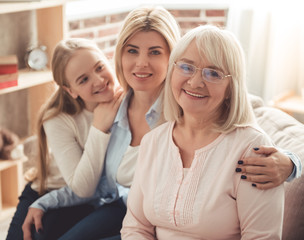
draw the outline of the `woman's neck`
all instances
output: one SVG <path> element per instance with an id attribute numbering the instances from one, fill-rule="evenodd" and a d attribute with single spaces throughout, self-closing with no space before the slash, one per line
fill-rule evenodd
<path id="1" fill-rule="evenodd" d="M 128 116 L 130 129 L 132 133 L 132 139 L 130 145 L 133 146 L 138 146 L 140 143 L 142 138 L 146 133 L 150 131 L 150 128 L 146 120 L 145 116 L 153 104 L 156 100 L 158 98 L 159 94 L 152 94 L 148 92 L 137 92 L 135 90 L 130 100 L 130 102 L 128 108 Z"/>
<path id="2" fill-rule="evenodd" d="M 187 114 L 182 117 L 181 122 L 177 124 L 179 128 L 188 135 L 189 138 L 193 138 L 194 140 L 197 136 L 199 138 L 203 136 L 217 136 L 218 134 L 216 130 L 215 132 L 214 125 L 214 121 L 215 120 L 210 117 L 200 117 L 194 116 Z"/>
<path id="3" fill-rule="evenodd" d="M 214 130 L 210 121 L 199 120 L 195 118 L 186 117 L 188 118 L 183 118 L 181 122 L 175 124 L 173 132 L 173 139 L 175 143 L 179 150 L 184 168 L 189 168 L 191 165 L 195 155 L 195 151 L 201 148 L 206 146 L 216 139 L 220 134 Z"/>
<path id="4" fill-rule="evenodd" d="M 130 109 L 135 109 L 138 111 L 143 111 L 146 113 L 154 103 L 159 96 L 160 91 L 154 92 L 148 92 L 138 91 L 134 91 L 130 101 L 129 108 Z"/>

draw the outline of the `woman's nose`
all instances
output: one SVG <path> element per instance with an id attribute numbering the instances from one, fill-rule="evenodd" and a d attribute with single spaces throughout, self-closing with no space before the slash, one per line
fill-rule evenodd
<path id="1" fill-rule="evenodd" d="M 106 83 L 105 82 L 105 78 L 99 74 L 96 73 L 94 76 L 94 85 L 98 85 Z"/>
<path id="2" fill-rule="evenodd" d="M 144 54 L 141 54 L 137 57 L 136 62 L 136 66 L 139 67 L 147 67 L 149 63 L 148 57 Z"/>
<path id="3" fill-rule="evenodd" d="M 205 83 L 201 75 L 201 71 L 196 71 L 196 72 L 187 82 L 192 88 L 196 88 L 201 87 L 201 88 L 205 86 Z"/>

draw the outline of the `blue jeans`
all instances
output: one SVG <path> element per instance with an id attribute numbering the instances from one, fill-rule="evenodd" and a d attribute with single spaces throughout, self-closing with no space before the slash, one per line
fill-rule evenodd
<path id="1" fill-rule="evenodd" d="M 94 211 L 79 222 L 72 228 L 62 236 L 58 240 L 93 240 L 111 237 L 111 236 L 115 236 L 119 237 L 121 228 L 123 219 L 126 213 L 126 206 L 121 198 L 109 204 L 105 204 Z"/>
<path id="2" fill-rule="evenodd" d="M 25 186 L 25 187 L 20 197 L 19 198 L 19 202 L 9 227 L 8 234 L 6 238 L 6 240 L 23 240 L 23 235 L 22 226 L 28 211 L 28 207 L 35 201 L 39 198 L 39 197 L 38 193 L 31 188 L 31 183 L 30 183 Z"/>
<path id="3" fill-rule="evenodd" d="M 33 226 L 32 230 L 32 235 L 34 240 L 53 240 L 57 239 L 65 233 L 81 220 L 93 212 L 94 212 L 94 207 L 88 204 L 83 204 L 77 206 L 67 207 L 56 209 L 50 210 L 45 213 L 42 219 L 43 229 L 42 233 L 37 233 Z"/>
<path id="4" fill-rule="evenodd" d="M 43 225 L 43 230 L 42 235 L 36 232 L 33 224 L 32 231 L 32 238 L 36 240 L 52 240 L 57 239 L 75 225 L 79 221 L 94 211 L 94 208 L 90 205 L 84 204 L 79 206 L 57 209 L 48 211 L 43 217 L 42 221 Z M 28 183 L 25 187 L 20 197 L 19 198 L 19 202 L 17 206 L 16 211 L 13 217 L 9 227 L 8 234 L 5 240 L 23 240 L 23 235 L 22 226 L 28 211 L 28 207 L 35 201 L 40 197 L 38 193 L 31 188 L 31 183 Z"/>

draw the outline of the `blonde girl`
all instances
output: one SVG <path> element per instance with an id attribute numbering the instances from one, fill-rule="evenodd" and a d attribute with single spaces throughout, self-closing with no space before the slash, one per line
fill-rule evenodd
<path id="1" fill-rule="evenodd" d="M 103 168 L 103 159 L 109 138 L 108 131 L 114 120 L 120 101 L 121 90 L 115 93 L 118 85 L 107 59 L 93 41 L 82 39 L 69 39 L 59 42 L 54 51 L 52 62 L 53 78 L 57 85 L 57 90 L 41 110 L 38 121 L 38 174 L 37 179 L 27 184 L 21 196 L 6 239 L 24 239 L 21 227 L 26 216 L 28 208 L 34 201 L 47 192 L 67 185 L 79 195 L 83 194 L 83 189 L 76 188 L 80 184 L 85 184 L 99 178 Z M 52 214 L 63 221 L 58 223 L 58 233 L 67 226 L 60 223 L 71 222 L 67 219 L 79 219 L 91 212 L 92 208 L 90 205 L 83 205 L 65 212 L 53 212 Z M 42 231 L 42 227 L 36 230 Z"/>

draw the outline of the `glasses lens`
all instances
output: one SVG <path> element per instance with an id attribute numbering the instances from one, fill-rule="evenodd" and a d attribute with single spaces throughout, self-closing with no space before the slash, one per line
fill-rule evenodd
<path id="1" fill-rule="evenodd" d="M 193 75 L 195 71 L 195 67 L 189 64 L 182 62 L 177 62 L 176 65 L 177 66 L 180 73 L 185 76 L 191 76 Z"/>
<path id="2" fill-rule="evenodd" d="M 206 80 L 212 82 L 216 82 L 220 81 L 223 77 L 223 74 L 220 72 L 209 68 L 205 68 L 202 70 L 203 76 L 205 79 Z"/>

